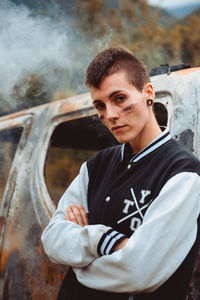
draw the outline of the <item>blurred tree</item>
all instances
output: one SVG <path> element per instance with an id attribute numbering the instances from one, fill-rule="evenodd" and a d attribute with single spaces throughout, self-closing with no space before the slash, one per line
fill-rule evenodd
<path id="1" fill-rule="evenodd" d="M 199 21 L 200 16 L 196 13 L 192 14 L 184 23 L 179 22 L 174 25 L 171 18 L 158 8 L 151 8 L 148 4 L 146 0 L 112 0 L 108 2 L 101 0 L 96 1 L 88 0 L 76 0 L 76 8 L 75 10 L 77 18 L 76 23 L 81 32 L 83 38 L 87 41 L 96 38 L 102 39 L 106 35 L 110 35 L 109 45 L 102 44 L 102 48 L 119 44 L 123 44 L 134 52 L 136 56 L 143 60 L 149 69 L 164 63 L 177 64 L 182 62 L 194 65 L 199 65 L 199 41 L 200 37 L 199 30 L 200 30 Z M 171 26 L 166 26 L 166 21 L 168 17 Z M 162 22 L 164 13 L 164 22 Z"/>
<path id="2" fill-rule="evenodd" d="M 12 94 L 12 98 L 16 100 L 18 109 L 23 109 L 44 103 L 48 102 L 49 100 L 50 92 L 46 86 L 45 85 L 45 80 L 43 77 L 36 74 L 30 74 L 25 76 L 20 80 L 18 82 L 13 88 Z"/>
<path id="3" fill-rule="evenodd" d="M 200 52 L 200 15 L 193 13 L 181 23 L 176 24 L 168 33 L 165 40 L 163 45 L 168 54 L 170 58 L 170 63 L 173 64 L 184 62 L 185 64 L 189 64 L 192 66 L 200 66 L 200 58 L 199 54 Z"/>
<path id="4" fill-rule="evenodd" d="M 72 22 L 73 33 L 75 37 L 71 41 L 68 46 L 72 48 L 71 55 L 71 59 L 73 62 L 72 70 L 63 64 L 63 68 L 52 65 L 49 69 L 48 76 L 39 70 L 31 71 L 18 80 L 13 89 L 11 97 L 15 99 L 16 107 L 11 107 L 7 100 L 3 106 L 2 113 L 21 109 L 37 105 L 69 96 L 75 93 L 85 92 L 83 80 L 86 68 L 89 62 L 95 53 L 106 47 L 122 44 L 132 50 L 137 57 L 144 61 L 147 66 L 149 71 L 160 64 L 167 63 L 171 65 L 183 62 L 197 67 L 200 63 L 200 9 L 195 11 L 188 17 L 174 24 L 174 18 L 161 9 L 149 7 L 147 0 L 78 0 L 74 1 L 56 0 L 51 0 L 45 6 L 41 0 L 33 1 L 31 0 L 26 3 L 33 9 L 33 15 L 42 14 L 48 15 L 55 22 L 58 17 L 60 22 Z M 58 10 L 51 10 L 55 3 Z M 0 99 L 5 100 L 1 94 Z M 168 20 L 170 25 L 166 25 Z M 56 74 L 57 81 L 54 80 Z M 54 11 L 58 13 L 51 13 Z"/>
<path id="5" fill-rule="evenodd" d="M 189 63 L 194 66 L 199 66 L 200 64 L 200 54 L 199 56 L 200 50 L 200 16 L 194 14 L 189 17 L 187 22 L 184 27 L 183 25 L 182 36 L 181 50 L 182 52 L 182 58 L 185 63 Z"/>
<path id="6" fill-rule="evenodd" d="M 104 1 L 102 0 L 98 0 L 94 1 L 90 0 L 76 0 L 75 12 L 76 18 L 77 16 L 76 22 L 76 26 L 78 26 L 79 30 L 83 33 L 85 38 L 89 37 L 88 38 L 96 36 L 97 37 L 102 37 L 106 32 L 106 26 L 105 28 L 106 21 L 104 11 Z"/>
<path id="7" fill-rule="evenodd" d="M 165 40 L 166 32 L 157 22 L 161 16 L 159 9 L 151 9 L 146 0 L 126 0 L 112 1 L 108 3 L 104 1 L 100 0 L 96 2 L 89 0 L 77 0 L 76 5 L 77 23 L 79 28 L 86 40 L 96 38 L 94 37 L 103 38 L 106 34 L 109 35 L 111 31 L 111 38 L 108 46 L 122 44 L 132 50 L 135 54 L 137 56 L 144 61 L 149 68 L 151 68 L 164 62 L 168 59 L 168 54 L 162 46 L 162 41 Z M 105 44 L 101 45 L 105 48 Z"/>

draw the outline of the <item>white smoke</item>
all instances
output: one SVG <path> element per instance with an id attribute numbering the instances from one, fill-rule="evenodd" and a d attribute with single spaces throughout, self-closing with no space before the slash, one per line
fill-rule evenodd
<path id="1" fill-rule="evenodd" d="M 54 19 L 40 15 L 33 16 L 32 12 L 26 7 L 22 5 L 16 5 L 8 1 L 1 0 L 0 7 L 0 95 L 1 101 L 6 101 L 9 106 L 13 108 L 18 106 L 17 100 L 13 99 L 17 89 L 18 97 L 24 97 L 29 87 L 33 74 L 40 78 L 43 83 L 42 88 L 50 94 L 55 90 L 70 88 L 75 90 L 81 93 L 84 85 L 84 73 L 88 63 L 94 54 L 92 50 L 98 41 L 94 41 L 94 44 L 89 45 L 85 45 L 83 40 L 81 40 L 79 34 L 72 26 L 70 20 L 59 18 L 59 10 L 56 11 Z M 45 92 L 38 88 L 38 97 L 43 97 Z M 100 46 L 106 46 L 103 40 Z"/>

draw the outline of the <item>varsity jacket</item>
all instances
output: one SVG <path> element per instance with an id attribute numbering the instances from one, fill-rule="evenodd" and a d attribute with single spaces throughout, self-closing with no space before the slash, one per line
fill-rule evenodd
<path id="1" fill-rule="evenodd" d="M 181 145 L 171 138 L 167 129 L 162 134 L 148 145 L 137 155 L 133 156 L 129 148 L 129 144 L 120 145 L 105 149 L 82 165 L 80 172 L 60 200 L 56 211 L 42 235 L 42 240 L 46 253 L 53 262 L 73 267 L 64 283 L 69 282 L 71 286 L 79 288 L 88 299 L 97 299 L 172 300 L 185 300 L 189 283 L 192 275 L 200 241 L 199 226 L 200 198 L 200 162 Z M 72 222 L 65 220 L 66 209 L 71 203 L 84 205 L 88 215 L 90 225 L 82 227 Z M 113 250 L 117 243 L 127 237 L 130 238 L 123 248 L 115 252 Z M 81 294 L 71 299 L 82 299 Z"/>

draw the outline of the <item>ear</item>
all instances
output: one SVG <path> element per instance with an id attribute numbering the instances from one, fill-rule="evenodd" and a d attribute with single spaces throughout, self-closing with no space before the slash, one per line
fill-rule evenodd
<path id="1" fill-rule="evenodd" d="M 147 101 L 147 99 L 151 99 L 154 100 L 155 98 L 155 94 L 153 86 L 150 82 L 148 83 L 146 83 L 143 88 L 143 92 L 146 99 Z"/>

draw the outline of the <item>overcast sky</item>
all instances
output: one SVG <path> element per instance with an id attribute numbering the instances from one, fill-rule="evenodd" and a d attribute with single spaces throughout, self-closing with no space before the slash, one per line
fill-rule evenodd
<path id="1" fill-rule="evenodd" d="M 190 4 L 193 3 L 199 3 L 200 5 L 200 0 L 148 0 L 149 4 L 154 5 L 156 5 L 164 7 L 173 7 Z"/>

